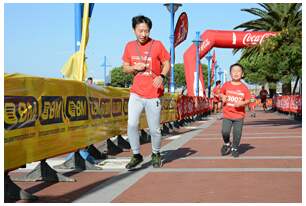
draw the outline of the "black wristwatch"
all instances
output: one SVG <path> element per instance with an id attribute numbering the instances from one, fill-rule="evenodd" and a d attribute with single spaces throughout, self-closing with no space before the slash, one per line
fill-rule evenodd
<path id="1" fill-rule="evenodd" d="M 166 76 L 162 74 L 159 75 L 164 79 L 166 78 Z"/>

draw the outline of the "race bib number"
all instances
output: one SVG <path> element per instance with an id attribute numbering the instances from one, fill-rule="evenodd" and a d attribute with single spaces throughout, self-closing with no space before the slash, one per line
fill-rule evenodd
<path id="1" fill-rule="evenodd" d="M 228 90 L 230 91 L 226 91 L 227 100 L 226 104 L 228 105 L 226 106 L 230 106 L 234 107 L 236 103 L 237 103 L 244 100 L 244 93 L 235 91 Z"/>

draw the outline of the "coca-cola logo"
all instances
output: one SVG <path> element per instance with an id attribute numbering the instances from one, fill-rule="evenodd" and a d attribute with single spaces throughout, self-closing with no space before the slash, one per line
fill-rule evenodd
<path id="1" fill-rule="evenodd" d="M 252 33 L 248 33 L 244 36 L 243 40 L 243 44 L 246 45 L 252 45 L 261 44 L 264 39 L 271 36 L 275 36 L 275 34 L 271 33 L 266 33 L 258 35 L 252 35 Z"/>
<path id="2" fill-rule="evenodd" d="M 206 39 L 201 43 L 200 48 L 200 52 L 202 52 L 205 48 L 211 44 L 211 43 L 209 39 Z"/>

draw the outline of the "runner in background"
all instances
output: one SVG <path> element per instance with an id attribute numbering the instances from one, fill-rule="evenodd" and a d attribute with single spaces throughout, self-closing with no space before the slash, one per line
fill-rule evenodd
<path id="1" fill-rule="evenodd" d="M 221 86 L 221 82 L 219 79 L 217 82 L 216 80 L 216 85 L 213 90 L 212 92 L 213 94 L 213 104 L 214 114 L 220 113 L 221 111 L 221 100 L 220 96 Z"/>
<path id="2" fill-rule="evenodd" d="M 263 110 L 266 111 L 267 109 L 266 103 L 268 94 L 267 89 L 266 91 L 264 86 L 262 86 L 262 88 L 259 94 L 260 98 L 261 98 L 261 102 L 263 107 Z"/>
<path id="3" fill-rule="evenodd" d="M 249 108 L 251 112 L 251 117 L 254 117 L 255 119 L 256 115 L 255 111 L 256 103 L 256 96 L 254 92 L 252 92 L 251 95 L 250 103 L 249 104 Z"/>

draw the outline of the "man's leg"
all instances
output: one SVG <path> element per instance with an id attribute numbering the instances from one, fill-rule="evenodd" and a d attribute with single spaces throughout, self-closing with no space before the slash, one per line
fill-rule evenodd
<path id="1" fill-rule="evenodd" d="M 144 102 L 142 98 L 135 94 L 131 93 L 129 100 L 128 107 L 128 126 L 127 130 L 129 143 L 130 143 L 133 154 L 139 154 L 140 152 L 139 132 L 138 129 L 139 123 L 139 119 L 142 111 L 144 107 Z"/>
<path id="2" fill-rule="evenodd" d="M 151 137 L 152 151 L 152 163 L 153 167 L 160 167 L 161 165 L 160 149 L 161 145 L 161 138 L 160 121 L 161 103 L 159 98 L 156 98 L 152 99 L 147 99 L 146 102 L 145 106 L 146 116 L 150 132 Z"/>
<path id="3" fill-rule="evenodd" d="M 145 111 L 150 133 L 152 142 L 152 152 L 154 153 L 158 153 L 160 150 L 161 138 L 160 121 L 161 103 L 159 98 L 156 98 L 152 99 L 147 99 L 145 106 Z"/>

